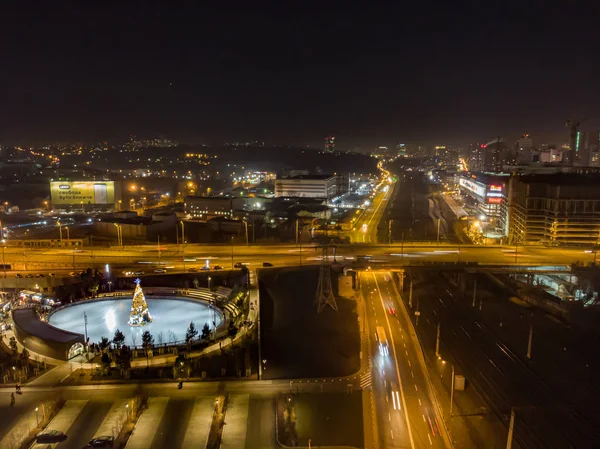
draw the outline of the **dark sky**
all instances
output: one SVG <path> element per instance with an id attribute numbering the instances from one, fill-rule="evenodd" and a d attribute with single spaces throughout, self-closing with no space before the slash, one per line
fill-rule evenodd
<path id="1" fill-rule="evenodd" d="M 594 3 L 570 2 L 480 2 L 431 2 L 420 0 L 407 7 L 401 3 L 377 6 L 312 7 L 307 3 L 280 2 L 269 8 L 250 2 L 253 8 L 209 8 L 173 1 L 171 6 L 157 2 L 81 2 L 84 6 L 55 2 L 4 2 L 0 9 L 0 143 L 31 143 L 124 138 L 130 134 L 147 137 L 163 134 L 183 141 L 210 142 L 251 139 L 293 144 L 321 144 L 323 135 L 335 134 L 341 147 L 391 145 L 400 142 L 457 144 L 503 136 L 510 139 L 527 130 L 537 140 L 563 141 L 565 135 L 564 120 L 597 112 L 600 101 L 600 23 Z M 587 126 L 600 128 L 597 120 Z"/>

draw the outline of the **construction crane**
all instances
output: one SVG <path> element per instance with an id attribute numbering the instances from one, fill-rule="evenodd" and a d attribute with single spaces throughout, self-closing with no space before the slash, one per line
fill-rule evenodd
<path id="1" fill-rule="evenodd" d="M 594 116 L 588 116 L 584 118 L 579 120 L 567 120 L 565 124 L 566 127 L 569 128 L 569 143 L 570 147 L 568 160 L 566 161 L 571 167 L 574 165 L 577 148 L 577 137 L 579 130 L 580 125 Z"/>

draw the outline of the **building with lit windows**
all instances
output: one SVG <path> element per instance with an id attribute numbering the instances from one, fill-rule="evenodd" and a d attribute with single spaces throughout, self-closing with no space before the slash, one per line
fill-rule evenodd
<path id="1" fill-rule="evenodd" d="M 313 198 L 327 200 L 328 202 L 348 191 L 349 187 L 349 179 L 347 175 L 335 175 L 301 175 L 285 178 L 279 178 L 275 180 L 275 197 L 290 197 Z"/>
<path id="2" fill-rule="evenodd" d="M 509 240 L 514 243 L 522 244 L 580 245 L 591 246 L 598 243 L 600 234 L 600 174 L 581 170 L 572 173 L 534 174 L 511 177 L 509 188 Z"/>
<path id="3" fill-rule="evenodd" d="M 506 235 L 508 231 L 508 216 L 506 191 L 507 193 L 508 176 L 491 175 L 473 172 L 460 176 L 458 182 L 461 193 L 466 203 L 476 210 L 489 221 L 494 228 L 502 235 Z"/>

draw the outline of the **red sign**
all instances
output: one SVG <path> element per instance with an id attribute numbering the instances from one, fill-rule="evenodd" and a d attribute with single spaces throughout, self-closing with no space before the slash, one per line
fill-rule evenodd
<path id="1" fill-rule="evenodd" d="M 493 204 L 501 204 L 502 202 L 502 198 L 494 197 L 488 197 L 487 200 L 488 203 Z"/>

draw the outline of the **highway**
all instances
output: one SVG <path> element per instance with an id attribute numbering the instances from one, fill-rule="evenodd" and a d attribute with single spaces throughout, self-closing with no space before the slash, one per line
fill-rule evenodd
<path id="1" fill-rule="evenodd" d="M 411 336 L 410 325 L 397 306 L 398 302 L 397 294 L 390 281 L 390 273 L 364 273 L 360 275 L 361 293 L 366 302 L 369 329 L 373 394 L 377 418 L 379 443 L 382 448 L 447 448 L 447 436 L 434 408 L 432 400 L 428 392 L 427 375 L 424 371 L 418 356 L 420 349 Z M 388 342 L 389 355 L 382 354 L 376 333 L 378 326 L 384 329 Z"/>

